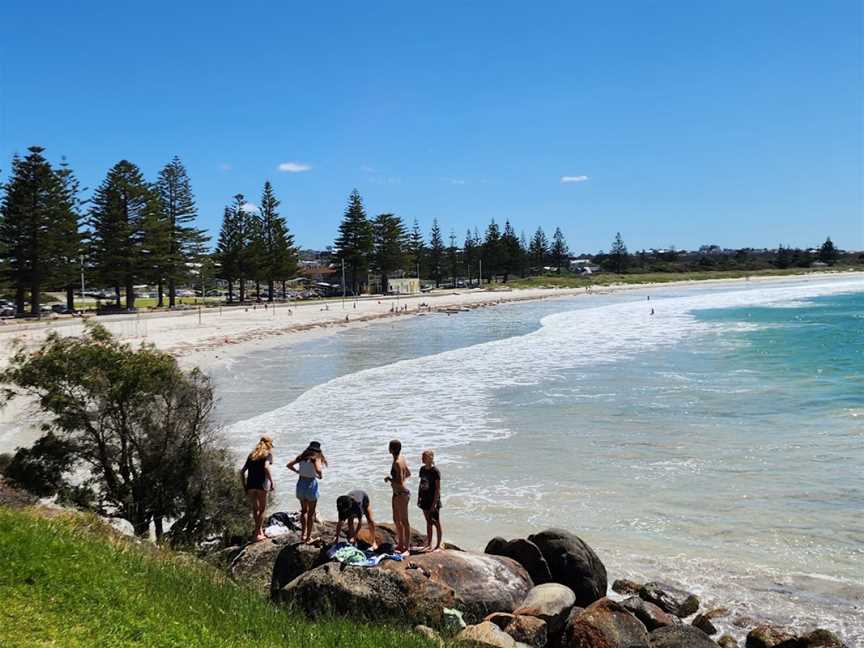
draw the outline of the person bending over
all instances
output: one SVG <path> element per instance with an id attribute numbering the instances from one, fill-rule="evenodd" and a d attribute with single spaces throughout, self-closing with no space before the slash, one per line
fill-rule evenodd
<path id="1" fill-rule="evenodd" d="M 335 540 L 338 543 L 343 522 L 347 523 L 347 531 L 346 536 L 349 543 L 354 544 L 362 525 L 362 519 L 365 515 L 371 536 L 371 547 L 373 551 L 377 549 L 377 545 L 375 524 L 372 515 L 369 497 L 365 491 L 359 490 L 354 490 L 345 495 L 338 497 L 336 501 L 338 517 L 336 529 Z M 356 529 L 354 525 L 355 518 L 357 523 Z"/>
<path id="2" fill-rule="evenodd" d="M 240 472 L 241 480 L 251 509 L 255 527 L 253 537 L 256 542 L 265 539 L 263 528 L 264 515 L 266 510 L 268 491 L 274 491 L 275 489 L 272 478 L 271 467 L 273 460 L 271 452 L 273 445 L 272 437 L 262 436 L 253 451 L 249 454 L 245 463 Z"/>

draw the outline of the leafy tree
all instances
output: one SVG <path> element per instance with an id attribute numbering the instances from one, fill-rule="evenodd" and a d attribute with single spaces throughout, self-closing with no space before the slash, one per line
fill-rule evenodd
<path id="1" fill-rule="evenodd" d="M 234 283 L 239 278 L 240 258 L 242 251 L 242 242 L 239 235 L 239 225 L 237 221 L 237 213 L 230 207 L 225 207 L 216 250 L 214 255 L 216 263 L 219 265 L 218 276 L 228 283 L 228 303 L 234 303 Z"/>
<path id="2" fill-rule="evenodd" d="M 409 271 L 415 272 L 418 279 L 421 277 L 421 268 L 425 251 L 425 245 L 422 233 L 417 221 L 415 218 L 407 245 L 408 259 L 411 265 Z"/>
<path id="3" fill-rule="evenodd" d="M 355 188 L 349 196 L 348 205 L 339 228 L 339 234 L 334 244 L 337 259 L 344 262 L 347 276 L 353 294 L 358 294 L 361 290 L 363 283 L 363 278 L 368 272 L 370 258 L 373 252 L 373 233 L 372 226 L 367 217 L 359 192 Z"/>
<path id="4" fill-rule="evenodd" d="M 175 307 L 177 283 L 188 277 L 188 264 L 197 258 L 196 251 L 209 239 L 204 231 L 194 227 L 197 210 L 188 175 L 182 162 L 175 156 L 160 172 L 156 185 L 160 200 L 159 218 L 164 228 L 165 248 L 159 285 L 160 289 L 159 304 L 162 305 L 161 284 L 162 276 L 167 282 L 169 307 Z"/>
<path id="5" fill-rule="evenodd" d="M 18 448 L 4 472 L 5 477 L 14 485 L 41 497 L 48 497 L 56 495 L 62 490 L 70 488 L 66 476 L 72 469 L 75 463 L 74 451 L 76 446 L 67 439 L 61 439 L 49 431 L 34 443 L 31 448 Z"/>
<path id="6" fill-rule="evenodd" d="M 293 237 L 289 232 L 284 218 L 280 216 L 277 210 L 280 203 L 273 192 L 271 183 L 267 181 L 264 186 L 260 208 L 260 222 L 262 249 L 263 256 L 260 261 L 261 274 L 267 283 L 268 295 L 268 301 L 272 302 L 274 298 L 274 287 L 277 280 L 283 280 L 283 299 L 284 297 L 284 280 L 296 272 L 297 264 L 297 253 L 293 243 Z"/>
<path id="7" fill-rule="evenodd" d="M 80 198 L 80 185 L 66 159 L 62 158 L 57 174 L 60 179 L 63 189 L 62 207 L 58 211 L 57 217 L 51 229 L 51 233 L 54 243 L 55 265 L 52 283 L 59 287 L 66 287 L 66 308 L 72 312 L 75 307 L 74 295 L 81 277 L 84 249 L 84 238 L 80 230 L 82 222 L 82 208 L 86 202 Z"/>
<path id="8" fill-rule="evenodd" d="M 518 272 L 522 262 L 522 250 L 517 236 L 509 220 L 507 220 L 501 238 L 501 256 L 500 261 L 504 284 L 508 281 L 510 275 Z"/>
<path id="9" fill-rule="evenodd" d="M 839 252 L 829 236 L 820 248 L 818 256 L 820 261 L 829 265 L 834 265 L 839 257 Z"/>
<path id="10" fill-rule="evenodd" d="M 487 279 L 487 283 L 491 282 L 494 277 L 500 270 L 502 255 L 501 235 L 499 228 L 494 219 L 492 219 L 486 231 L 485 237 L 482 246 L 482 258 L 484 269 Z"/>
<path id="11" fill-rule="evenodd" d="M 548 241 L 542 227 L 538 227 L 531 240 L 529 247 L 529 255 L 532 267 L 542 270 L 543 267 L 549 254 L 549 246 Z"/>
<path id="12" fill-rule="evenodd" d="M 629 260 L 629 256 L 627 248 L 619 232 L 618 231 L 610 249 L 609 258 L 612 268 L 616 274 L 621 274 L 627 267 Z"/>
<path id="13" fill-rule="evenodd" d="M 560 228 L 558 226 L 553 235 L 553 239 L 549 254 L 554 265 L 559 269 L 566 264 L 570 254 L 568 246 L 564 236 Z"/>
<path id="14" fill-rule="evenodd" d="M 448 267 L 449 273 L 452 280 L 453 286 L 455 289 L 457 280 L 459 261 L 459 250 L 456 244 L 456 237 L 455 232 L 451 230 L 451 233 L 449 239 L 450 243 L 446 250 Z"/>
<path id="15" fill-rule="evenodd" d="M 153 210 L 158 208 L 155 193 L 145 181 L 140 169 L 130 162 L 123 160 L 112 167 L 91 200 L 90 220 L 91 234 L 91 256 L 99 279 L 106 284 L 114 286 L 117 303 L 119 307 L 121 287 L 125 288 L 127 309 L 133 309 L 135 301 L 134 283 L 141 274 L 144 263 L 143 246 L 145 238 L 145 224 L 152 221 Z"/>
<path id="16" fill-rule="evenodd" d="M 524 279 L 529 273 L 530 262 L 529 251 L 529 244 L 524 230 L 521 230 L 519 241 L 520 253 L 519 275 Z"/>
<path id="17" fill-rule="evenodd" d="M 21 394 L 34 398 L 47 418 L 45 428 L 72 445 L 74 458 L 90 467 L 98 512 L 130 521 L 136 535 L 147 536 L 152 525 L 159 540 L 165 519 L 181 519 L 191 513 L 189 494 L 202 486 L 193 482 L 200 477 L 203 457 L 214 444 L 213 389 L 209 379 L 197 369 L 184 373 L 173 356 L 147 344 L 135 349 L 114 339 L 102 326 L 90 324 L 81 337 L 61 336 L 52 331 L 36 353 L 30 354 L 20 345 L 0 375 L 0 384 L 4 385 L 2 404 Z"/>
<path id="18" fill-rule="evenodd" d="M 470 229 L 467 229 L 466 236 L 463 245 L 463 258 L 469 287 L 473 285 L 472 280 L 472 268 L 476 268 L 479 257 L 479 248 L 477 245 Z"/>
<path id="19" fill-rule="evenodd" d="M 433 223 L 430 233 L 430 241 L 428 254 L 429 270 L 430 276 L 435 282 L 436 288 L 440 286 L 443 275 L 445 247 L 443 241 L 437 219 L 433 219 Z"/>
<path id="20" fill-rule="evenodd" d="M 4 194 L 0 211 L 0 254 L 4 259 L 3 274 L 15 290 L 17 313 L 23 315 L 26 292 L 30 294 L 31 314 L 40 315 L 42 288 L 49 283 L 61 283 L 65 286 L 68 276 L 66 271 L 71 248 L 77 251 L 80 240 L 77 230 L 77 205 L 73 193 L 76 187 L 70 172 L 54 170 L 42 154 L 45 149 L 35 146 L 28 149 L 29 154 L 23 159 L 16 156 L 12 162 L 11 180 L 4 185 Z"/>
<path id="21" fill-rule="evenodd" d="M 792 264 L 792 253 L 790 248 L 785 247 L 781 244 L 780 244 L 775 255 L 774 264 L 777 268 L 782 269 L 789 268 Z"/>
<path id="22" fill-rule="evenodd" d="M 403 267 L 404 257 L 407 241 L 407 236 L 402 218 L 386 212 L 376 217 L 372 223 L 374 244 L 373 264 L 376 271 L 381 274 L 381 291 L 386 294 L 388 290 L 388 280 L 389 274 Z"/>

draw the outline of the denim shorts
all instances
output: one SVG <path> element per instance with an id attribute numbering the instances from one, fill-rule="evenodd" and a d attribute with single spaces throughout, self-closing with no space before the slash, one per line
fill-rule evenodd
<path id="1" fill-rule="evenodd" d="M 296 498 L 302 501 L 317 501 L 319 496 L 318 489 L 318 480 L 314 478 L 299 478 L 296 487 Z"/>

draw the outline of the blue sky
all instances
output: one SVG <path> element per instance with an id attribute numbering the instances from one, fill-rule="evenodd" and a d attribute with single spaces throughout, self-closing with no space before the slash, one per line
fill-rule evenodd
<path id="1" fill-rule="evenodd" d="M 237 192 L 256 202 L 266 178 L 273 182 L 289 225 L 302 246 L 320 248 L 331 243 L 349 192 L 357 186 L 371 216 L 388 210 L 428 228 L 436 216 L 445 234 L 510 218 L 518 231 L 561 226 L 575 252 L 606 248 L 618 229 L 631 249 L 713 243 L 725 246 L 816 245 L 829 235 L 842 247 L 864 249 L 862 5 L 858 0 L 692 2 L 633 0 L 626 2 L 364 3 L 8 2 L 0 10 L 0 169 L 7 172 L 12 154 L 39 143 L 53 160 L 65 154 L 85 186 L 96 187 L 110 166 L 124 157 L 138 164 L 150 179 L 175 154 L 188 166 L 204 226 L 217 229 L 223 207 Z"/>

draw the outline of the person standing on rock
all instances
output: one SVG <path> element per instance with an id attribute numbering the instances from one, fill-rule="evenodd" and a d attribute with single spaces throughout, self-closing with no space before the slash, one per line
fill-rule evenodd
<path id="1" fill-rule="evenodd" d="M 334 542 L 338 543 L 343 522 L 347 522 L 347 541 L 352 544 L 356 542 L 357 536 L 361 529 L 363 516 L 365 516 L 371 536 L 371 550 L 377 550 L 377 545 L 375 524 L 372 516 L 369 495 L 363 490 L 354 490 L 345 495 L 338 497 L 336 501 L 338 517 Z M 356 518 L 357 526 L 355 531 L 354 522 Z"/>
<path id="2" fill-rule="evenodd" d="M 393 492 L 392 501 L 393 519 L 397 534 L 396 553 L 408 554 L 410 547 L 410 526 L 408 510 L 410 499 L 410 491 L 405 484 L 411 473 L 404 458 L 401 454 L 401 442 L 393 439 L 389 444 L 388 449 L 393 458 L 389 477 L 385 477 L 385 482 L 390 482 Z"/>
<path id="3" fill-rule="evenodd" d="M 322 470 L 327 465 L 327 461 L 322 452 L 320 442 L 312 441 L 306 449 L 291 462 L 286 465 L 288 469 L 298 474 L 298 480 L 296 488 L 296 495 L 301 505 L 301 543 L 311 543 L 318 497 L 318 480 L 323 477 Z"/>
<path id="4" fill-rule="evenodd" d="M 246 493 L 247 499 L 250 505 L 255 526 L 253 537 L 256 542 L 265 539 L 263 528 L 264 515 L 266 510 L 268 492 L 275 490 L 272 478 L 271 467 L 273 460 L 272 452 L 273 442 L 271 437 L 263 435 L 249 456 L 240 472 L 241 480 Z"/>
<path id="5" fill-rule="evenodd" d="M 424 550 L 440 550 L 442 543 L 442 529 L 440 521 L 440 513 L 441 503 L 440 499 L 441 477 L 440 472 L 434 464 L 434 452 L 426 449 L 422 454 L 422 466 L 419 471 L 418 507 L 423 511 L 426 520 L 427 530 L 427 538 Z M 434 548 L 432 547 L 433 529 L 437 530 L 437 542 Z"/>

